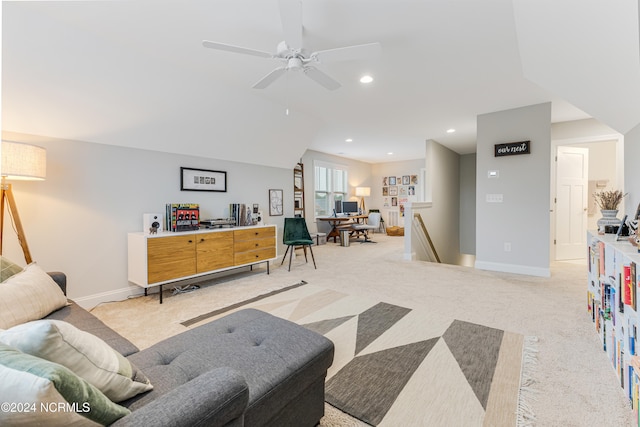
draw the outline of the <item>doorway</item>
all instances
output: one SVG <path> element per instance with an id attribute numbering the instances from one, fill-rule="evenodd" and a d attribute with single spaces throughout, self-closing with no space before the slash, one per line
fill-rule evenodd
<path id="1" fill-rule="evenodd" d="M 622 167 L 618 168 L 618 164 L 622 164 L 620 157 L 621 145 L 617 139 L 610 140 L 574 143 L 556 146 L 555 191 L 555 218 L 553 232 L 554 259 L 558 261 L 580 259 L 586 259 L 586 231 L 596 229 L 596 224 L 601 215 L 593 197 L 595 191 L 620 189 L 622 181 Z"/>
<path id="2" fill-rule="evenodd" d="M 569 146 L 561 146 L 557 148 L 556 167 L 556 236 L 555 240 L 556 250 L 556 260 L 578 259 L 583 257 L 586 241 L 588 198 L 588 186 L 589 148 Z"/>

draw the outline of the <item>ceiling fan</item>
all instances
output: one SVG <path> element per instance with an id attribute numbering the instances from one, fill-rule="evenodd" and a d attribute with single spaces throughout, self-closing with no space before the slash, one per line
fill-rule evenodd
<path id="1" fill-rule="evenodd" d="M 277 45 L 276 53 L 272 53 L 228 44 L 205 40 L 201 43 L 207 48 L 279 60 L 285 64 L 273 70 L 252 86 L 256 89 L 264 89 L 290 70 L 300 71 L 317 83 L 329 90 L 334 90 L 340 88 L 341 84 L 313 65 L 325 62 L 359 59 L 366 59 L 376 55 L 380 52 L 381 46 L 378 42 L 317 51 L 308 54 L 302 45 L 302 6 L 300 0 L 279 0 L 279 6 L 284 35 L 284 40 Z"/>

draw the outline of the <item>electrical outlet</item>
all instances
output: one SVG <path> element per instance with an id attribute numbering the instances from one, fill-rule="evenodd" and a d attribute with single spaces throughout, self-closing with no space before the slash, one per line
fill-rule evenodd
<path id="1" fill-rule="evenodd" d="M 511 252 L 511 243 L 509 242 L 505 242 L 504 245 L 504 251 L 507 252 Z"/>
<path id="2" fill-rule="evenodd" d="M 503 194 L 486 194 L 486 202 L 491 203 L 502 203 L 503 201 Z"/>

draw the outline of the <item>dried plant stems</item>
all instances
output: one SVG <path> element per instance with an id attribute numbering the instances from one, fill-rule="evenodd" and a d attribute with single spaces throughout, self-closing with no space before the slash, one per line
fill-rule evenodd
<path id="1" fill-rule="evenodd" d="M 594 197 L 597 204 L 601 210 L 617 210 L 619 205 L 622 200 L 628 193 L 623 193 L 619 190 L 612 190 L 608 191 L 594 192 Z"/>

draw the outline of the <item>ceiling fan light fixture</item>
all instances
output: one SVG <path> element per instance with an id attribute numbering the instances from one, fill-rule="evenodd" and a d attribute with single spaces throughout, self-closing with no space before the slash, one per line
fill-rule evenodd
<path id="1" fill-rule="evenodd" d="M 364 84 L 367 84 L 373 82 L 373 77 L 369 75 L 364 75 L 360 78 L 360 82 Z"/>

